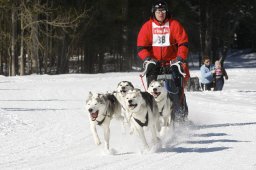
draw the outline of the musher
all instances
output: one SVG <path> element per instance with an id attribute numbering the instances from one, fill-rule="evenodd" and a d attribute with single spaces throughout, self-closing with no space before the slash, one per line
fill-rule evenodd
<path id="1" fill-rule="evenodd" d="M 188 53 L 188 37 L 186 32 L 181 24 L 176 20 L 172 19 L 168 8 L 168 4 L 163 0 L 159 0 L 152 4 L 152 10 L 151 8 L 152 15 L 148 21 L 143 25 L 138 35 L 137 42 L 138 56 L 144 61 L 143 66 L 144 67 L 147 81 L 147 86 L 149 86 L 150 82 L 157 79 L 158 75 L 163 74 L 163 67 L 170 67 L 170 63 L 174 63 L 179 62 L 182 67 L 183 71 L 187 75 L 183 78 L 176 70 L 173 81 L 175 85 L 177 90 L 169 89 L 171 91 L 170 94 L 174 104 L 174 109 L 172 115 L 176 115 L 175 116 L 174 120 L 182 116 L 182 120 L 188 116 L 188 110 L 186 100 L 184 92 L 184 87 L 190 76 L 188 66 L 186 61 Z M 172 89 L 173 85 L 172 81 L 168 81 Z M 169 70 L 164 70 L 165 74 Z"/>

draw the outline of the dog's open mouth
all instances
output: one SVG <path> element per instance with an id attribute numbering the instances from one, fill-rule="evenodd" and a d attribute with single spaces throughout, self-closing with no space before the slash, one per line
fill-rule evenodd
<path id="1" fill-rule="evenodd" d="M 90 113 L 91 117 L 91 120 L 94 121 L 95 121 L 98 116 L 98 112 L 100 111 L 97 111 L 93 113 Z"/>
<path id="2" fill-rule="evenodd" d="M 156 98 L 162 93 L 160 92 L 155 92 L 151 93 L 154 98 Z"/>
<path id="3" fill-rule="evenodd" d="M 137 106 L 137 104 L 129 104 L 129 108 L 132 109 L 136 108 Z"/>
<path id="4" fill-rule="evenodd" d="M 121 93 L 126 93 L 126 90 L 120 90 Z"/>

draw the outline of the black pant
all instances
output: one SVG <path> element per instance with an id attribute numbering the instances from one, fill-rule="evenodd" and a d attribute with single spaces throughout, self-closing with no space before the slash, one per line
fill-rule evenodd
<path id="1" fill-rule="evenodd" d="M 212 86 L 213 88 L 213 83 L 211 83 L 205 84 L 201 83 L 201 87 L 203 91 L 211 91 Z"/>
<path id="2" fill-rule="evenodd" d="M 224 78 L 222 77 L 220 78 L 216 78 L 215 83 L 215 85 L 214 90 L 217 91 L 221 91 L 223 89 L 224 83 Z"/>

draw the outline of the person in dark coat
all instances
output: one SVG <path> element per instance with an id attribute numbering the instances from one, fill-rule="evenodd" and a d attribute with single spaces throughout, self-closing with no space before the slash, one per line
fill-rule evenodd
<path id="1" fill-rule="evenodd" d="M 226 80 L 228 80 L 228 76 L 226 70 L 225 71 L 224 67 L 221 66 L 221 62 L 218 60 L 216 61 L 215 62 L 215 84 L 214 91 L 221 91 L 223 89 L 224 83 L 224 76 Z"/>

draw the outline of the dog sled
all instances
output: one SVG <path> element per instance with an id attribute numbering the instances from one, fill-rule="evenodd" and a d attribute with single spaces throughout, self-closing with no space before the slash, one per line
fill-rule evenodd
<path id="1" fill-rule="evenodd" d="M 186 75 L 183 71 L 180 61 L 174 63 L 166 64 L 166 61 L 158 63 L 160 64 L 159 73 L 157 76 L 157 80 L 162 81 L 164 81 L 164 86 L 168 93 L 173 103 L 173 107 L 171 113 L 172 120 L 176 122 L 182 122 L 187 120 L 188 112 L 188 108 L 184 91 L 184 88 L 185 84 L 184 79 Z M 146 69 L 145 69 L 141 76 L 142 77 L 146 75 Z"/>

